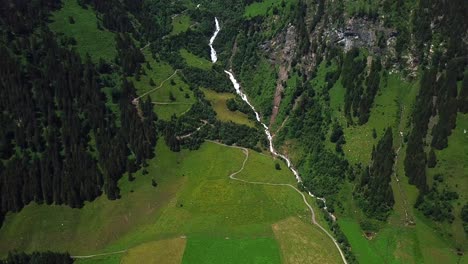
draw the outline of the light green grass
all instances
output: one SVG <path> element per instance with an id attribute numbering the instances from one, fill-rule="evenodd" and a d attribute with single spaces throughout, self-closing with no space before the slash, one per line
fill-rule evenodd
<path id="1" fill-rule="evenodd" d="M 168 264 L 181 263 L 184 252 L 186 245 L 186 238 L 174 238 L 172 239 L 162 240 L 151 242 L 145 243 L 129 250 L 125 254 L 122 258 L 121 263 L 126 264 L 142 263 L 149 264 Z"/>
<path id="2" fill-rule="evenodd" d="M 214 91 L 207 89 L 202 88 L 202 90 L 205 95 L 206 99 L 210 101 L 212 106 L 216 113 L 217 118 L 221 121 L 231 121 L 235 123 L 246 125 L 254 128 L 254 122 L 249 119 L 247 115 L 239 111 L 232 112 L 227 108 L 226 101 L 236 97 L 233 93 L 218 93 Z"/>
<path id="3" fill-rule="evenodd" d="M 170 152 L 162 141 L 158 141 L 156 158 L 149 162 L 148 175 L 143 175 L 139 172 L 135 174 L 136 180 L 129 183 L 125 177 L 119 183 L 122 195 L 120 200 L 110 201 L 102 196 L 92 203 L 88 203 L 81 209 L 73 209 L 63 206 L 29 205 L 19 213 L 8 215 L 0 232 L 0 256 L 14 248 L 27 251 L 40 250 L 69 251 L 73 254 L 80 255 L 109 252 L 133 248 L 148 242 L 185 236 L 188 240 L 187 256 L 200 257 L 196 246 L 191 253 L 190 249 L 199 238 L 207 245 L 215 245 L 219 250 L 209 250 L 204 260 L 217 260 L 221 255 L 219 251 L 229 251 L 236 252 L 245 246 L 250 253 L 243 255 L 237 254 L 237 259 L 232 260 L 247 263 L 255 263 L 259 256 L 252 253 L 254 245 L 264 248 L 265 257 L 267 261 L 278 259 L 279 253 L 271 226 L 278 221 L 293 216 L 301 218 L 309 225 L 309 214 L 299 194 L 287 187 L 279 186 L 261 186 L 238 182 L 228 178 L 229 174 L 239 169 L 245 157 L 241 150 L 210 143 L 204 143 L 198 151 Z M 246 165 L 245 173 L 238 176 L 247 179 L 260 179 L 291 183 L 292 173 L 284 168 L 278 172 L 274 168 L 274 161 L 269 157 L 262 154 L 250 151 L 251 160 Z M 160 184 L 155 188 L 150 185 L 152 177 Z M 113 263 L 114 257 L 103 258 L 104 263 Z M 335 248 L 329 248 L 325 251 L 338 253 Z M 320 239 L 327 239 L 325 235 L 319 233 Z M 224 243 L 226 237 L 234 240 Z"/>
<path id="4" fill-rule="evenodd" d="M 120 264 L 121 262 L 121 254 L 117 254 L 113 255 L 99 256 L 98 257 L 83 259 L 79 259 L 75 260 L 74 264 Z"/>
<path id="5" fill-rule="evenodd" d="M 199 68 L 205 70 L 210 70 L 212 67 L 212 63 L 209 61 L 203 58 L 201 58 L 191 53 L 185 49 L 181 49 L 180 52 L 181 55 L 183 59 L 184 59 L 188 66 Z"/>
<path id="6" fill-rule="evenodd" d="M 289 264 L 330 263 L 341 263 L 342 261 L 337 251 L 336 252 L 326 250 L 334 247 L 333 242 L 326 237 L 321 235 L 322 231 L 315 226 L 311 226 L 300 219 L 296 217 L 292 217 L 276 223 L 272 227 L 279 242 L 282 254 L 282 263 Z"/>
<path id="7" fill-rule="evenodd" d="M 195 102 L 195 97 L 187 84 L 182 79 L 179 72 L 167 81 L 167 79 L 174 74 L 175 70 L 170 65 L 163 61 L 157 61 L 152 58 L 150 50 L 146 48 L 143 53 L 147 62 L 149 62 L 151 69 L 147 68 L 146 64 L 142 65 L 146 74 L 140 76 L 140 81 L 136 81 L 133 77 L 138 96 L 148 92 L 152 102 L 155 102 L 154 109 L 160 119 L 166 120 L 170 119 L 172 115 L 180 116 L 181 115 L 190 109 L 191 105 Z M 170 91 L 176 99 L 175 101 L 170 101 Z M 150 85 L 150 79 L 154 80 L 155 86 Z M 172 103 L 168 105 L 158 104 L 155 103 Z M 185 97 L 186 92 L 189 96 L 189 98 Z M 170 84 L 172 80 L 175 84 L 174 85 Z M 141 99 L 142 100 L 146 100 L 146 96 Z M 163 83 L 163 84 L 159 89 L 158 87 Z"/>
<path id="8" fill-rule="evenodd" d="M 440 227 L 447 232 L 453 234 L 453 239 L 458 247 L 462 248 L 466 251 L 468 248 L 468 243 L 466 235 L 463 228 L 462 222 L 460 217 L 461 209 L 468 201 L 468 114 L 464 114 L 458 113 L 456 126 L 448 140 L 448 147 L 440 151 L 436 151 L 436 155 L 438 162 L 436 167 L 432 169 L 428 169 L 428 180 L 431 184 L 434 175 L 438 174 L 442 174 L 444 178 L 444 185 L 448 186 L 450 190 L 456 191 L 459 195 L 459 199 L 451 204 L 455 207 L 453 213 L 456 218 L 453 224 L 449 225 L 449 224 Z"/>
<path id="9" fill-rule="evenodd" d="M 244 17 L 266 16 L 264 15 L 272 14 L 273 10 L 274 7 L 281 8 L 281 3 L 284 2 L 288 6 L 290 1 L 276 0 L 264 0 L 259 2 L 255 2 L 245 7 Z"/>
<path id="10" fill-rule="evenodd" d="M 63 33 L 67 36 L 75 38 L 77 42 L 77 50 L 83 58 L 88 53 L 94 61 L 98 61 L 101 58 L 110 61 L 114 59 L 117 53 L 115 47 L 115 39 L 114 34 L 106 30 L 99 30 L 97 27 L 97 20 L 96 15 L 92 8 L 84 9 L 78 5 L 76 0 L 64 0 L 63 8 L 53 13 L 52 18 L 53 22 L 49 25 L 53 31 Z M 69 20 L 70 15 L 75 20 L 75 24 L 71 24 Z"/>
<path id="11" fill-rule="evenodd" d="M 358 163 L 369 164 L 373 146 L 376 145 L 387 127 L 392 127 L 395 138 L 399 136 L 399 131 L 400 107 L 405 107 L 404 114 L 407 116 L 411 106 L 409 102 L 414 99 L 417 91 L 417 82 L 409 83 L 403 80 L 396 74 L 388 75 L 388 79 L 382 78 L 379 92 L 375 99 L 369 120 L 366 124 L 360 126 L 358 125 L 347 127 L 343 109 L 344 96 L 345 91 L 339 80 L 330 91 L 330 106 L 332 109 L 332 117 L 336 118 L 342 125 L 347 143 L 343 146 L 343 150 L 347 159 L 353 163 Z M 378 134 L 376 140 L 371 135 L 374 128 Z"/>
<path id="12" fill-rule="evenodd" d="M 221 263 L 232 264 L 236 263 L 241 264 L 247 263 L 258 264 L 270 264 L 281 263 L 279 249 L 277 243 L 274 238 L 262 238 L 234 239 L 227 237 L 214 239 L 210 237 L 196 237 L 188 240 L 187 246 L 182 263 L 187 264 L 195 263 L 204 264 L 214 264 Z"/>
<path id="13" fill-rule="evenodd" d="M 180 15 L 178 15 L 173 18 L 172 23 L 173 28 L 171 34 L 172 35 L 176 35 L 180 33 L 184 32 L 188 30 L 190 26 L 190 17 L 184 14 Z"/>

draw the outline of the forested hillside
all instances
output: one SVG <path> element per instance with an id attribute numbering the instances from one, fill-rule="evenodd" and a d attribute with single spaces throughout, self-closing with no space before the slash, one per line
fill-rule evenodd
<path id="1" fill-rule="evenodd" d="M 160 254 L 159 258 L 192 264 L 206 257 L 205 249 L 218 261 L 244 247 L 251 253 L 232 257 L 235 263 L 254 261 L 258 247 L 269 254 L 261 263 L 285 263 L 336 262 L 339 257 L 333 242 L 349 263 L 465 263 L 468 243 L 468 6 L 466 1 L 411 0 L 407 1 L 375 0 L 247 0 L 237 1 L 205 0 L 195 1 L 129 0 L 6 0 L 0 7 L 0 255 L 8 263 L 60 258 L 67 264 L 69 255 L 6 253 L 14 249 L 29 252 L 40 250 L 81 253 L 110 251 L 109 261 L 135 263 L 140 253 L 168 247 L 178 251 L 171 256 Z M 313 204 L 312 223 L 296 193 L 269 189 L 288 185 L 301 191 Z M 235 76 L 248 100 L 237 96 L 228 74 Z M 255 185 L 232 183 L 234 172 L 242 165 L 239 173 Z M 325 240 L 326 250 L 315 243 L 291 246 L 311 238 Z M 304 256 L 303 261 L 292 262 L 296 253 Z M 216 18 L 220 25 L 219 35 L 214 35 Z M 210 37 L 218 60 L 210 52 Z M 315 252 L 335 251 L 329 257 Z M 275 184 L 256 186 L 259 181 Z M 270 143 L 264 129 L 273 136 Z M 301 233 L 312 237 L 298 239 Z M 50 236 L 51 246 L 43 242 Z"/>

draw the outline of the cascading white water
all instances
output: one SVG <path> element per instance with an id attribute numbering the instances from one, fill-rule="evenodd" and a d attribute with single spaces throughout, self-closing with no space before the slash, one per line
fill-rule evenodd
<path id="1" fill-rule="evenodd" d="M 299 173 L 293 166 L 289 158 L 284 155 L 279 153 L 274 149 L 273 140 L 271 133 L 267 125 L 261 121 L 260 115 L 256 110 L 254 106 L 250 102 L 246 94 L 242 92 L 240 85 L 235 78 L 233 73 L 229 71 L 225 70 L 225 73 L 228 74 L 231 81 L 235 89 L 237 94 L 242 98 L 242 100 L 246 102 L 254 112 L 256 117 L 256 120 L 263 126 L 264 130 L 269 142 L 269 146 L 270 152 L 274 155 L 283 159 L 287 164 L 288 168 L 292 171 L 296 178 L 297 182 L 302 182 L 302 178 L 300 177 Z M 327 210 L 326 203 L 326 199 L 321 197 L 317 197 L 309 191 L 308 194 L 312 197 L 317 199 L 323 201 L 325 205 L 324 209 Z M 334 219 L 336 218 L 331 213 L 327 211 L 330 216 Z"/>
<path id="2" fill-rule="evenodd" d="M 213 35 L 210 40 L 209 44 L 211 51 L 211 59 L 212 63 L 216 63 L 217 59 L 217 55 L 216 51 L 213 47 L 214 40 L 215 40 L 220 30 L 219 22 L 218 21 L 216 17 L 215 18 L 215 25 L 216 29 Z"/>
<path id="3" fill-rule="evenodd" d="M 248 104 L 255 114 L 257 121 L 263 126 L 264 130 L 269 142 L 269 149 L 271 153 L 275 156 L 279 157 L 284 160 L 287 164 L 288 168 L 293 172 L 298 183 L 302 182 L 302 178 L 300 176 L 298 171 L 296 170 L 288 157 L 275 151 L 273 143 L 273 139 L 270 131 L 267 125 L 261 121 L 260 115 L 256 110 L 254 106 L 250 102 L 246 94 L 242 92 L 240 85 L 235 78 L 233 73 L 229 71 L 225 70 L 225 73 L 228 74 L 231 81 L 235 89 L 237 94 Z M 214 33 L 210 40 L 209 44 L 211 51 L 211 59 L 214 64 L 217 60 L 217 56 L 216 51 L 213 47 L 213 43 L 217 36 L 220 30 L 218 19 L 215 16 L 215 26 L 216 28 Z M 308 194 L 312 197 L 322 201 L 325 203 L 324 209 L 327 210 L 325 198 L 314 196 L 309 190 Z M 331 213 L 327 211 L 329 215 L 332 219 L 336 219 Z"/>

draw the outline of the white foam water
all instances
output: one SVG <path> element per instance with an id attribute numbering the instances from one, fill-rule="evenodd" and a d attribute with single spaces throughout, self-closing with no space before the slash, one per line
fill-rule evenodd
<path id="1" fill-rule="evenodd" d="M 216 63 L 217 59 L 217 55 L 216 51 L 213 47 L 213 44 L 217 36 L 220 31 L 220 28 L 219 23 L 217 18 L 215 16 L 215 25 L 216 29 L 213 35 L 210 39 L 209 45 L 211 50 L 211 61 L 214 63 Z"/>

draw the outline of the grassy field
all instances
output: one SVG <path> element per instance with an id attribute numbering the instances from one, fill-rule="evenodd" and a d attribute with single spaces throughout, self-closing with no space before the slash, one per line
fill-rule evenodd
<path id="1" fill-rule="evenodd" d="M 273 10 L 275 7 L 278 8 L 282 8 L 282 3 L 286 4 L 285 5 L 285 6 L 289 6 L 291 1 L 292 2 L 296 2 L 295 1 L 273 0 L 264 0 L 259 2 L 255 2 L 251 4 L 246 7 L 244 12 L 244 16 L 250 18 L 248 17 L 262 16 L 269 15 L 273 14 Z"/>
<path id="2" fill-rule="evenodd" d="M 209 61 L 203 58 L 201 58 L 191 53 L 185 49 L 181 49 L 180 52 L 181 55 L 184 59 L 188 66 L 199 68 L 204 70 L 208 70 L 212 68 L 212 63 Z"/>
<path id="3" fill-rule="evenodd" d="M 233 238 L 227 237 L 223 238 L 201 237 L 196 237 L 189 240 L 182 263 L 187 264 L 197 263 L 204 264 L 216 264 L 221 263 L 232 264 L 236 263 L 241 264 L 247 263 L 258 264 L 277 264 L 281 263 L 280 254 L 277 242 L 272 237 L 246 238 Z"/>
<path id="4" fill-rule="evenodd" d="M 459 198 L 457 202 L 453 202 L 455 219 L 454 224 L 443 226 L 440 227 L 445 231 L 453 234 L 453 239 L 458 247 L 468 250 L 468 244 L 467 237 L 463 229 L 462 222 L 460 216 L 461 208 L 468 203 L 468 114 L 464 114 L 458 113 L 456 128 L 453 130 L 448 142 L 449 143 L 448 147 L 440 151 L 436 151 L 436 155 L 438 162 L 435 168 L 428 170 L 428 178 L 430 185 L 432 182 L 433 176 L 439 174 L 443 175 L 444 179 L 444 186 L 447 186 L 451 190 L 455 191 L 459 194 Z"/>
<path id="5" fill-rule="evenodd" d="M 122 258 L 120 263 L 127 264 L 139 263 L 158 264 L 164 264 L 181 263 L 185 248 L 186 248 L 186 239 L 181 237 L 182 238 L 177 238 L 150 242 L 143 244 L 129 250 Z"/>
<path id="6" fill-rule="evenodd" d="M 409 83 L 402 79 L 396 73 L 382 78 L 379 92 L 374 101 L 374 106 L 371 110 L 371 114 L 368 122 L 361 126 L 346 126 L 346 121 L 343 110 L 344 98 L 345 91 L 339 79 L 330 91 L 330 106 L 332 111 L 331 116 L 339 121 L 344 129 L 345 137 L 347 142 L 343 147 L 344 154 L 350 162 L 367 164 L 370 160 L 373 146 L 375 146 L 387 127 L 392 127 L 396 139 L 398 135 L 400 112 L 403 108 L 404 120 L 410 111 L 411 103 L 416 96 L 417 88 L 417 82 Z M 378 134 L 376 140 L 371 135 L 374 128 Z"/>
<path id="7" fill-rule="evenodd" d="M 296 217 L 292 217 L 273 224 L 273 230 L 279 242 L 282 254 L 282 263 L 288 264 L 327 263 L 339 263 L 342 261 L 339 256 L 334 254 L 330 256 L 325 255 L 321 252 L 326 248 L 333 248 L 333 242 L 325 237 L 321 236 L 322 231 L 315 227 L 305 223 Z M 303 254 L 306 252 L 310 252 L 307 254 Z"/>
<path id="8" fill-rule="evenodd" d="M 105 263 L 116 263 L 121 256 L 123 261 L 136 261 L 145 256 L 149 259 L 157 259 L 165 253 L 167 243 L 175 243 L 182 247 L 181 238 L 186 239 L 187 247 L 170 255 L 175 258 L 184 250 L 183 263 L 192 263 L 203 258 L 204 263 L 216 263 L 222 256 L 231 256 L 232 263 L 278 263 L 285 249 L 278 250 L 285 242 L 273 232 L 272 226 L 287 218 L 294 217 L 302 220 L 309 230 L 315 228 L 305 219 L 309 214 L 300 196 L 291 189 L 283 186 L 257 186 L 230 180 L 227 176 L 238 169 L 245 157 L 241 150 L 229 148 L 212 143 L 204 143 L 200 150 L 175 153 L 169 151 L 161 140 L 156 149 L 156 158 L 149 162 L 148 175 L 143 175 L 139 172 L 135 174 L 136 180 L 130 183 L 125 177 L 119 181 L 122 198 L 116 201 L 109 201 L 103 197 L 98 198 L 95 202 L 86 204 L 83 209 L 72 209 L 62 206 L 29 205 L 19 213 L 9 214 L 0 232 L 0 256 L 14 248 L 27 251 L 38 250 L 67 250 L 76 255 L 103 253 L 129 249 L 125 254 L 105 256 L 95 259 Z M 283 169 L 278 171 L 274 167 L 275 162 L 272 158 L 250 150 L 250 159 L 244 171 L 237 176 L 248 179 L 262 179 L 280 182 L 291 182 L 294 178 L 282 163 Z M 321 242 L 322 248 L 317 252 L 303 249 L 300 254 L 321 254 L 321 259 L 329 258 L 328 263 L 339 257 L 337 249 Z M 328 240 L 323 233 L 311 231 L 314 240 Z M 150 185 L 152 177 L 160 184 L 155 188 Z M 264 253 L 260 257 L 254 249 L 260 249 Z M 91 263 L 89 259 L 79 263 Z"/>
<path id="9" fill-rule="evenodd" d="M 183 32 L 187 31 L 189 28 L 191 23 L 190 21 L 190 17 L 184 14 L 180 15 L 178 15 L 174 17 L 173 16 L 172 23 L 173 28 L 171 34 L 172 35 L 176 35 Z"/>
<path id="10" fill-rule="evenodd" d="M 81 259 L 76 260 L 74 263 L 79 264 L 117 264 L 121 263 L 122 254 L 115 254 L 111 255 L 101 256 L 91 258 Z"/>
<path id="11" fill-rule="evenodd" d="M 115 39 L 114 34 L 106 30 L 99 30 L 97 26 L 98 21 L 94 12 L 91 8 L 85 9 L 78 5 L 76 0 L 63 0 L 64 5 L 63 8 L 53 13 L 52 19 L 53 21 L 50 25 L 50 27 L 53 31 L 62 33 L 67 36 L 75 38 L 77 42 L 77 51 L 84 57 L 88 52 L 93 60 L 97 61 L 101 58 L 110 61 L 114 59 L 117 53 L 115 47 Z M 75 23 L 71 24 L 68 17 L 72 17 Z"/>
<path id="12" fill-rule="evenodd" d="M 254 126 L 254 122 L 249 119 L 247 115 L 239 111 L 232 112 L 227 108 L 226 101 L 236 97 L 236 95 L 229 93 L 218 93 L 214 91 L 207 89 L 201 89 L 205 95 L 206 99 L 210 101 L 212 106 L 215 111 L 217 115 L 217 119 L 224 121 L 231 121 L 235 123 L 242 124 L 252 127 Z"/>
<path id="13" fill-rule="evenodd" d="M 151 53 L 147 48 L 143 51 L 146 61 L 150 64 L 150 69 L 146 65 L 142 65 L 146 73 L 145 75 L 141 75 L 139 81 L 132 78 L 136 87 L 138 95 L 147 94 L 149 95 L 154 103 L 154 109 L 160 119 L 168 120 L 173 115 L 180 115 L 190 109 L 191 105 L 195 102 L 195 98 L 188 86 L 182 79 L 179 73 L 174 74 L 175 70 L 170 65 L 163 61 L 157 61 L 151 57 Z M 174 96 L 175 100 L 173 101 L 170 100 L 170 92 Z M 155 85 L 150 85 L 150 79 L 152 79 Z M 144 96 L 142 100 L 147 99 Z"/>

